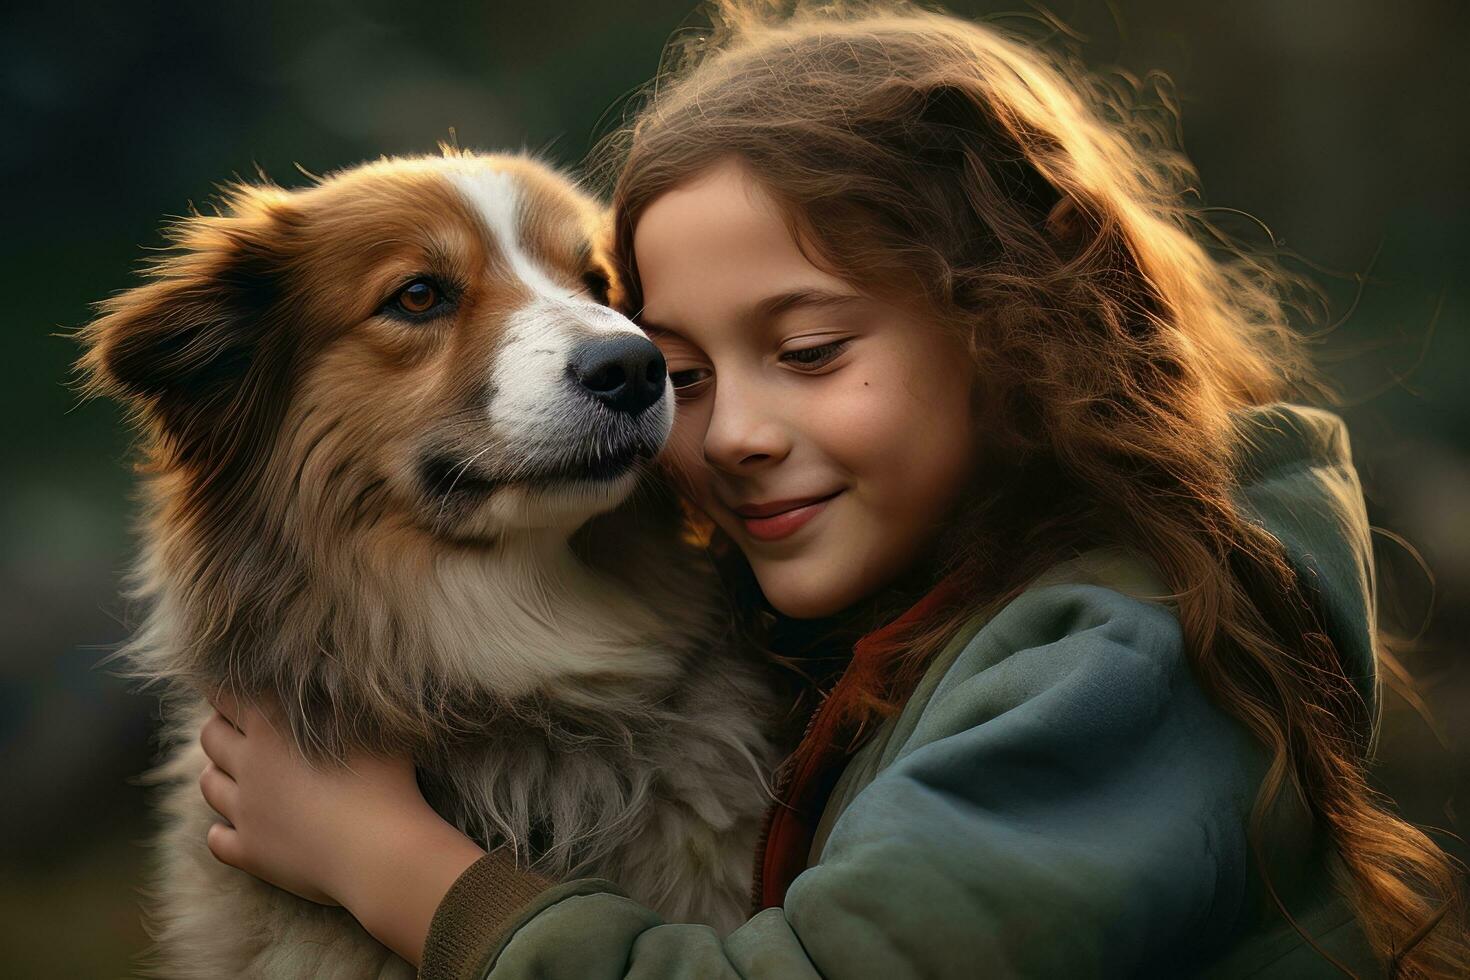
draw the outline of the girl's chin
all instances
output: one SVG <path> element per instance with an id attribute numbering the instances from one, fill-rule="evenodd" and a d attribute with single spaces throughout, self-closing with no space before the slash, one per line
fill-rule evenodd
<path id="1" fill-rule="evenodd" d="M 798 619 L 817 619 L 839 614 L 863 598 L 860 583 L 843 581 L 843 566 L 839 563 L 795 560 L 779 563 L 779 567 L 763 563 L 754 565 L 756 578 L 767 601 L 783 616 Z"/>
<path id="2" fill-rule="evenodd" d="M 839 601 L 826 600 L 825 597 L 797 597 L 785 602 L 772 598 L 768 593 L 767 599 L 780 614 L 788 618 L 808 620 L 820 619 L 835 615 L 843 610 L 847 604 Z"/>

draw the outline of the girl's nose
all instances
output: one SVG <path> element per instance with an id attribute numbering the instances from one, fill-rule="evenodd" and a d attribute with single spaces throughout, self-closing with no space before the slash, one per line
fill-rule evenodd
<path id="1" fill-rule="evenodd" d="M 704 458 L 709 465 L 730 472 L 742 472 L 781 461 L 789 454 L 791 443 L 789 429 L 782 421 L 771 398 L 754 390 L 732 385 L 722 378 L 716 389 L 704 441 Z"/>

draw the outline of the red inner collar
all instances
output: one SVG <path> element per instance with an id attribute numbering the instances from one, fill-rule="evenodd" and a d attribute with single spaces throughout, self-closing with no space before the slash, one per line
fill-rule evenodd
<path id="1" fill-rule="evenodd" d="M 881 679 L 883 667 L 898 648 L 909 628 L 931 616 L 957 598 L 960 585 L 959 574 L 951 574 L 896 619 L 855 642 L 851 660 L 825 700 L 819 705 L 793 758 L 800 760 L 791 772 L 785 789 L 767 812 L 762 852 L 756 858 L 757 879 L 753 895 L 757 909 L 781 906 L 790 883 L 804 870 L 822 810 L 846 762 L 856 747 L 840 723 L 848 704 Z"/>

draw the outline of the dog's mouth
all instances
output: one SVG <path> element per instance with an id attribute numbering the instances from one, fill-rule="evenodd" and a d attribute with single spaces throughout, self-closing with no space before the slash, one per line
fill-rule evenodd
<path id="1" fill-rule="evenodd" d="M 422 460 L 419 469 L 420 481 L 427 495 L 437 498 L 457 497 L 468 500 L 487 497 L 502 485 L 501 481 L 475 468 L 474 464 L 446 455 L 435 455 Z"/>
<path id="2" fill-rule="evenodd" d="M 419 477 L 425 493 L 434 498 L 470 503 L 487 498 L 502 488 L 515 487 L 538 489 L 574 484 L 607 482 L 622 477 L 640 463 L 650 460 L 657 454 L 657 448 L 640 443 L 631 443 L 622 446 L 606 448 L 594 457 L 571 455 L 562 459 L 553 458 L 529 460 L 511 472 L 496 474 L 480 467 L 472 460 L 467 461 L 445 453 L 435 453 L 423 459 L 419 468 Z"/>

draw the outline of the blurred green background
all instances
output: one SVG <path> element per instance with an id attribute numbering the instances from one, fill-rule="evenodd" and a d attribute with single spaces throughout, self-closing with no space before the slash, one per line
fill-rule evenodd
<path id="1" fill-rule="evenodd" d="M 112 404 L 79 402 L 65 384 L 76 349 L 63 334 L 87 321 L 90 304 L 130 285 L 164 218 L 209 201 L 215 181 L 260 170 L 289 187 L 303 182 L 294 165 L 319 173 L 386 153 L 429 152 L 453 127 L 465 147 L 535 149 L 568 166 L 580 161 L 615 102 L 652 75 L 667 36 L 700 20 L 691 0 L 448 4 L 257 1 L 253 3 L 31 4 L 0 16 L 0 178 L 6 208 L 0 259 L 7 285 L 3 337 L 4 494 L 0 506 L 0 976 L 118 977 L 144 943 L 136 905 L 150 827 L 143 790 L 131 780 L 149 764 L 154 703 L 94 665 L 128 630 L 120 580 L 131 555 L 129 437 Z M 1453 832 L 1470 806 L 1465 655 L 1470 629 L 1470 357 L 1467 210 L 1470 6 L 1458 0 L 1238 0 L 1223 4 L 1169 0 L 1077 0 L 1054 11 L 1083 37 L 1090 64 L 1169 73 L 1181 100 L 1186 148 L 1200 168 L 1206 202 L 1251 213 L 1291 250 L 1318 266 L 1336 318 L 1351 313 L 1320 347 L 1324 364 L 1348 396 L 1347 417 L 1375 523 L 1411 541 L 1435 576 L 1433 589 L 1404 549 L 1382 540 L 1380 570 L 1397 584 L 1388 613 L 1411 633 L 1433 612 L 1410 667 L 1439 722 L 1438 732 L 1389 694 L 1377 777 L 1411 819 Z M 1251 221 L 1222 212 L 1219 222 L 1259 244 L 1267 239 Z M 1025 8 L 1009 1 L 950 5 L 976 16 Z"/>

